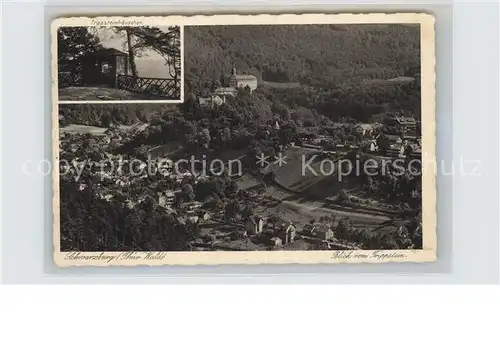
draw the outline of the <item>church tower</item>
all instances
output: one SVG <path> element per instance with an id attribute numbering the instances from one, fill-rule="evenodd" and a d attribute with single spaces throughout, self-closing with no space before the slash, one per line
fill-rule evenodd
<path id="1" fill-rule="evenodd" d="M 236 75 L 236 69 L 234 66 L 231 70 L 231 74 L 228 82 L 228 86 L 231 87 L 237 88 L 238 87 L 238 83 Z"/>

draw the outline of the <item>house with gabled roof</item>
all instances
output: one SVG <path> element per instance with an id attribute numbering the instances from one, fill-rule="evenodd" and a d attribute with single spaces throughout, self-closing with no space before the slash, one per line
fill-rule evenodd
<path id="1" fill-rule="evenodd" d="M 250 235 L 259 235 L 262 233 L 264 226 L 264 220 L 262 217 L 253 215 L 255 216 L 250 216 L 245 223 L 245 227 L 247 231 Z"/>

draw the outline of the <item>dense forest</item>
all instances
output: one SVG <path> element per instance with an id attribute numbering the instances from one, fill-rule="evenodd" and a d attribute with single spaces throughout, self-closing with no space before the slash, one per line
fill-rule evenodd
<path id="1" fill-rule="evenodd" d="M 217 78 L 223 73 L 228 73 L 231 67 L 235 66 L 238 71 L 256 75 L 259 80 L 286 82 L 297 82 L 313 86 L 339 86 L 366 79 L 386 79 L 404 75 L 419 65 L 420 55 L 419 25 L 378 25 L 310 25 L 292 26 L 288 25 L 264 26 L 218 26 L 186 27 L 184 37 L 186 82 L 195 86 L 202 80 Z"/>
<path id="2" fill-rule="evenodd" d="M 196 225 L 179 225 L 172 216 L 163 209 L 158 207 L 156 199 L 150 196 L 145 196 L 145 200 L 132 209 L 122 205 L 127 198 L 126 194 L 115 193 L 116 201 L 109 202 L 99 198 L 89 179 L 84 180 L 89 186 L 82 191 L 78 191 L 79 183 L 63 178 L 60 183 L 61 233 L 61 251 L 121 251 L 140 250 L 145 251 L 184 250 L 188 241 L 197 233 Z"/>

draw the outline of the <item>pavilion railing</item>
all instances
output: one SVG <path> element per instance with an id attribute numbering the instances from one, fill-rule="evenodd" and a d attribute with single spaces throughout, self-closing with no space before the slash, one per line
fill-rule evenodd
<path id="1" fill-rule="evenodd" d="M 76 86 L 81 85 L 81 75 L 75 73 L 70 71 L 63 71 L 58 73 L 58 83 L 60 87 L 72 86 Z"/>
<path id="2" fill-rule="evenodd" d="M 180 80 L 176 79 L 141 77 L 134 77 L 130 75 L 119 75 L 117 80 L 118 88 L 140 93 L 147 93 L 158 97 L 170 99 L 180 99 Z"/>

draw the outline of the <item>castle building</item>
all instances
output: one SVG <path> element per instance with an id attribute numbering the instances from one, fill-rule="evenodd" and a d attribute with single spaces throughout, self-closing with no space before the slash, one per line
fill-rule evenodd
<path id="1" fill-rule="evenodd" d="M 229 87 L 240 88 L 245 88 L 247 87 L 252 91 L 256 89 L 258 85 L 257 78 L 253 75 L 240 75 L 236 74 L 236 68 L 232 68 L 228 83 Z"/>
<path id="2" fill-rule="evenodd" d="M 236 96 L 239 88 L 248 88 L 251 92 L 256 89 L 258 85 L 257 78 L 253 75 L 236 75 L 236 68 L 232 68 L 230 77 L 225 79 L 222 75 L 221 82 L 225 81 L 228 84 L 223 84 L 224 86 L 215 89 L 210 97 L 206 98 L 199 98 L 199 104 L 206 106 L 218 106 L 226 103 L 228 96 Z"/>

